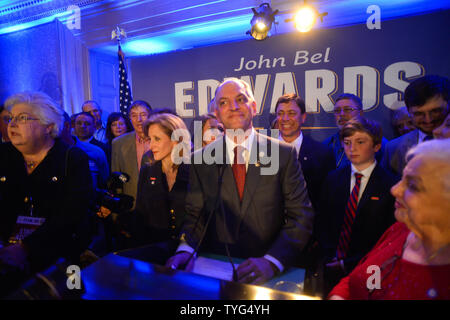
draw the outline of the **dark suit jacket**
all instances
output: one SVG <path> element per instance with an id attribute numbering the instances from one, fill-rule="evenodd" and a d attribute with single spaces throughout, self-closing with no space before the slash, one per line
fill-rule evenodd
<path id="1" fill-rule="evenodd" d="M 136 145 L 136 135 L 134 131 L 132 131 L 114 139 L 112 142 L 111 171 L 114 172 L 125 172 L 130 176 L 130 180 L 124 184 L 123 193 L 131 196 L 136 199 L 137 195 L 138 175 L 139 177 L 138 167 Z M 149 161 L 146 157 L 148 156 L 148 152 L 143 154 L 141 165 L 145 162 Z"/>
<path id="2" fill-rule="evenodd" d="M 294 148 L 274 139 L 256 133 L 249 159 L 259 159 L 259 161 L 250 161 L 247 171 L 242 205 L 239 198 L 232 170 L 231 165 L 196 163 L 194 162 L 199 153 L 203 156 L 210 154 L 216 155 L 219 161 L 223 161 L 226 155 L 224 138 L 219 139 L 193 155 L 190 176 L 190 187 L 186 200 L 186 221 L 183 227 L 186 241 L 194 249 L 199 241 L 209 214 L 214 211 L 203 246 L 204 250 L 225 255 L 224 244 L 228 242 L 231 256 L 243 258 L 258 257 L 269 254 L 286 266 L 292 264 L 308 241 L 312 230 L 313 211 L 307 193 L 306 186 Z M 278 171 L 271 175 L 262 174 L 270 165 L 262 158 L 276 151 L 277 146 L 279 156 L 274 158 L 279 161 Z M 223 172 L 219 198 L 219 179 Z M 272 166 L 277 161 L 272 161 Z"/>
<path id="3" fill-rule="evenodd" d="M 104 151 L 106 158 L 108 162 L 108 167 L 111 168 L 111 147 L 107 144 L 103 143 L 98 140 L 94 138 L 92 139 L 88 142 L 99 147 Z"/>
<path id="4" fill-rule="evenodd" d="M 30 198 L 33 205 L 33 216 L 46 218 L 45 222 L 35 231 L 23 240 L 29 254 L 28 258 L 33 271 L 48 267 L 58 257 L 80 254 L 79 250 L 84 250 L 88 246 L 89 237 L 87 228 L 83 227 L 82 234 L 77 232 L 77 227 L 88 219 L 89 208 L 93 205 L 93 190 L 87 155 L 80 149 L 76 147 L 71 148 L 57 138 L 54 145 L 49 151 L 44 159 L 31 174 L 27 174 L 22 154 L 10 143 L 0 144 L 0 239 L 6 243 L 14 230 L 15 223 L 18 215 L 28 215 L 30 208 Z"/>
<path id="5" fill-rule="evenodd" d="M 347 272 L 351 271 L 362 257 L 367 254 L 387 228 L 395 222 L 394 211 L 394 205 L 395 199 L 390 193 L 390 188 L 399 180 L 387 171 L 379 164 L 377 164 L 370 177 L 361 199 L 358 204 L 356 216 L 352 228 L 351 238 L 348 252 L 344 264 Z M 344 220 L 345 210 L 350 194 L 351 165 L 348 165 L 343 168 L 335 170 L 329 174 L 323 186 L 321 198 L 321 204 L 315 222 L 315 230 L 327 261 L 330 260 L 335 256 L 341 229 Z"/>
<path id="6" fill-rule="evenodd" d="M 386 145 L 382 161 L 382 166 L 387 169 L 392 171 L 393 173 L 401 176 L 404 168 L 406 165 L 406 161 L 405 156 L 409 149 L 414 146 L 417 145 L 419 137 L 419 131 L 420 130 L 416 129 L 397 138 L 390 141 Z"/>
<path id="7" fill-rule="evenodd" d="M 184 219 L 185 211 L 185 199 L 188 187 L 189 173 L 189 165 L 181 164 L 178 168 L 176 180 L 171 190 L 169 192 L 166 177 L 162 171 L 161 160 L 151 165 L 143 164 L 140 171 L 137 199 L 133 222 L 132 235 L 136 241 L 136 246 L 157 242 L 166 241 L 178 242 L 178 236 Z"/>
<path id="8" fill-rule="evenodd" d="M 307 186 L 309 197 L 316 212 L 320 198 L 320 194 L 323 182 L 329 173 L 335 169 L 335 157 L 332 150 L 328 147 L 318 142 L 307 136 L 303 135 L 303 139 L 299 154 L 299 159 L 303 173 Z"/>

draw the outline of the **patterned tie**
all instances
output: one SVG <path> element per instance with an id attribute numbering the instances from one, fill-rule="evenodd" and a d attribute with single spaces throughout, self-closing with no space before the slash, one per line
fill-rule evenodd
<path id="1" fill-rule="evenodd" d="M 359 173 L 355 173 L 355 179 L 356 177 L 355 185 L 352 191 L 347 204 L 345 212 L 344 221 L 342 226 L 338 244 L 337 251 L 337 255 L 338 259 L 342 259 L 346 256 L 349 246 L 352 228 L 353 223 L 356 215 L 356 211 L 358 202 L 358 196 L 360 187 L 361 179 L 363 175 Z"/>
<path id="2" fill-rule="evenodd" d="M 232 167 L 233 173 L 235 180 L 241 202 L 243 198 L 245 182 L 246 170 L 245 162 L 243 156 L 243 152 L 245 148 L 241 146 L 238 146 L 234 148 L 234 159 Z"/>

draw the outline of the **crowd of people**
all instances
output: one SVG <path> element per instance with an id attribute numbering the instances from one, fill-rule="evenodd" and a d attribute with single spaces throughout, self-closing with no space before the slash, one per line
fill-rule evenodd
<path id="1" fill-rule="evenodd" d="M 338 132 L 320 143 L 302 132 L 307 115 L 304 100 L 294 92 L 281 96 L 276 103 L 275 118 L 269 128 L 279 130 L 278 140 L 261 134 L 252 125 L 258 107 L 250 86 L 240 79 L 230 78 L 220 84 L 209 107 L 210 113 L 194 119 L 190 134 L 183 120 L 170 109 L 154 109 L 145 101 L 135 100 L 128 109 L 128 114 L 114 112 L 102 123 L 102 110 L 96 101 L 85 101 L 80 112 L 70 116 L 42 92 L 24 92 L 9 97 L 0 111 L 0 206 L 2 210 L 0 226 L 0 284 L 0 297 L 10 293 L 31 275 L 48 267 L 61 257 L 81 266 L 87 254 L 97 258 L 114 251 L 126 256 L 179 269 L 192 270 L 198 255 L 206 252 L 228 256 L 233 270 L 233 281 L 260 285 L 292 267 L 323 270 L 323 286 L 319 293 L 330 299 L 450 299 L 450 132 L 449 79 L 438 76 L 424 76 L 411 82 L 404 92 L 406 108 L 395 113 L 392 122 L 399 136 L 390 141 L 383 137 L 380 124 L 365 115 L 361 98 L 345 92 L 335 99 L 334 113 Z M 370 268 L 379 266 L 381 278 L 369 286 Z M 244 261 L 236 267 L 231 257 Z"/>

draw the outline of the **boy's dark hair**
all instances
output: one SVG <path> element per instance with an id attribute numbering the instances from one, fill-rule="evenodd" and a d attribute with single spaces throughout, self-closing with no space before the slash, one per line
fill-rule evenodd
<path id="1" fill-rule="evenodd" d="M 374 147 L 375 146 L 382 143 L 382 129 L 378 122 L 359 116 L 357 116 L 348 121 L 340 131 L 340 140 L 343 142 L 344 138 L 352 136 L 356 132 L 364 132 L 368 134 L 372 138 Z"/>
<path id="2" fill-rule="evenodd" d="M 449 102 L 450 90 L 450 82 L 448 78 L 443 77 L 435 75 L 429 75 L 422 77 L 415 80 L 409 84 L 405 91 L 405 103 L 408 109 L 414 106 L 421 106 L 425 104 L 430 98 L 437 96 L 441 96 L 445 101 Z"/>
<path id="3" fill-rule="evenodd" d="M 305 114 L 306 110 L 305 107 L 305 103 L 303 99 L 296 94 L 294 93 L 290 94 L 285 94 L 278 99 L 276 105 L 275 113 L 276 113 L 280 103 L 288 103 L 291 101 L 295 101 L 296 104 L 299 108 L 301 112 L 301 114 Z"/>

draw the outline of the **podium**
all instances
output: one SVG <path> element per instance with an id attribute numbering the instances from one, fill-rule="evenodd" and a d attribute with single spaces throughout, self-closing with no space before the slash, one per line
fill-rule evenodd
<path id="1" fill-rule="evenodd" d="M 81 299 L 92 300 L 309 300 L 318 298 L 309 296 L 284 292 L 265 287 L 239 283 L 210 277 L 180 270 L 175 270 L 159 265 L 113 254 L 108 254 L 81 271 L 81 280 L 84 286 L 84 293 Z"/>

